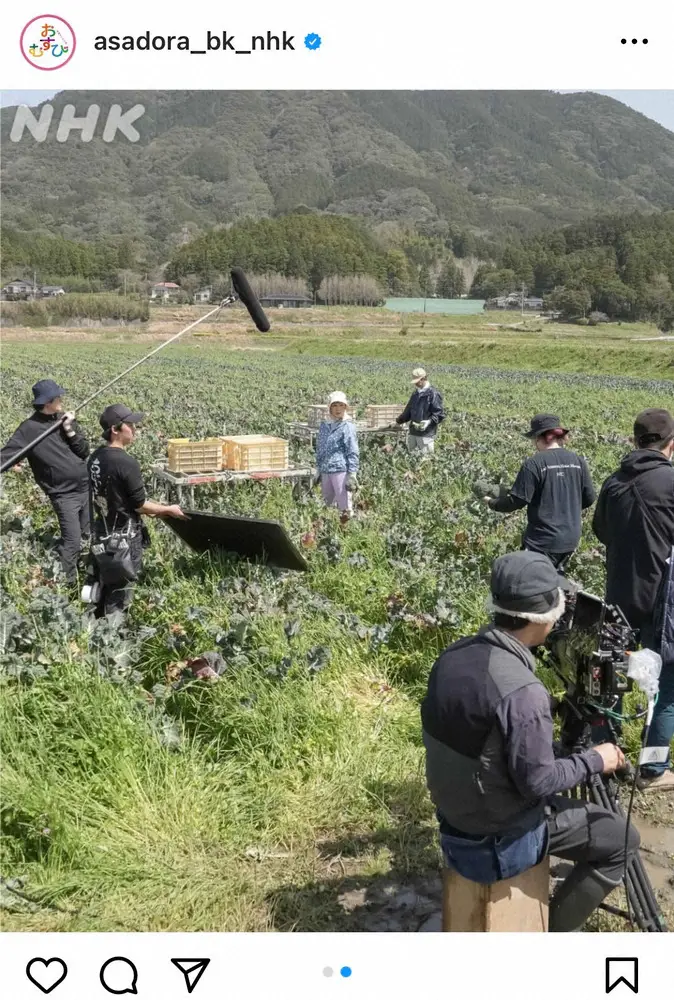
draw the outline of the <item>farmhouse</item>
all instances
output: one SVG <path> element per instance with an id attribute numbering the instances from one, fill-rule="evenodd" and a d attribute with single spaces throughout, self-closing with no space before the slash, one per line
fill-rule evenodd
<path id="1" fill-rule="evenodd" d="M 42 297 L 56 297 L 65 294 L 65 289 L 61 286 L 55 286 L 48 285 L 40 287 L 40 293 Z"/>
<path id="2" fill-rule="evenodd" d="M 150 295 L 151 300 L 160 300 L 166 302 L 174 298 L 182 291 L 178 284 L 171 282 L 160 282 L 152 285 Z"/>
<path id="3" fill-rule="evenodd" d="M 37 288 L 32 282 L 21 279 L 14 279 L 2 288 L 1 293 L 3 299 L 13 300 L 20 299 L 26 299 L 35 297 L 37 293 Z"/>
<path id="4" fill-rule="evenodd" d="M 206 287 L 199 290 L 194 293 L 194 302 L 197 304 L 201 304 L 210 303 L 212 295 L 212 290 L 210 287 Z"/>
<path id="5" fill-rule="evenodd" d="M 484 305 L 484 310 L 503 309 L 523 309 L 526 311 L 543 311 L 543 299 L 538 297 L 525 297 L 523 300 L 521 293 L 513 292 L 506 296 L 501 296 L 487 300 Z"/>
<path id="6" fill-rule="evenodd" d="M 282 308 L 294 308 L 307 307 L 313 305 L 312 299 L 306 296 L 296 294 L 289 293 L 285 294 L 271 294 L 260 296 L 260 302 L 263 307 Z"/>

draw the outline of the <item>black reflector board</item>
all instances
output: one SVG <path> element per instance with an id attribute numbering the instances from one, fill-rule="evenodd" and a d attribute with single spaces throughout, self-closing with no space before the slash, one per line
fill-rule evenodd
<path id="1" fill-rule="evenodd" d="M 221 550 L 252 560 L 258 560 L 278 568 L 301 571 L 307 571 L 308 565 L 280 523 L 274 521 L 190 510 L 183 510 L 190 520 L 166 518 L 165 523 L 189 546 L 198 552 Z"/>

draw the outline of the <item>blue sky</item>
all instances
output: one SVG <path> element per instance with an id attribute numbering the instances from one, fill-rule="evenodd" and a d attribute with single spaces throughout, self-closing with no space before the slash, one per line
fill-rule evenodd
<path id="1" fill-rule="evenodd" d="M 597 92 L 614 98 L 647 116 L 674 132 L 674 90 L 613 90 Z M 4 107 L 23 103 L 33 106 L 51 98 L 57 91 L 22 90 L 24 91 L 3 91 L 0 95 L 0 105 Z M 571 93 L 575 91 L 561 91 L 565 93 Z"/>

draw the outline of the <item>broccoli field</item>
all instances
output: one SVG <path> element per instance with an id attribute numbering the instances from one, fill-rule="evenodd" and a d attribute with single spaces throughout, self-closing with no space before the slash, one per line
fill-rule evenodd
<path id="1" fill-rule="evenodd" d="M 447 408 L 433 460 L 420 464 L 406 453 L 403 436 L 362 440 L 357 516 L 344 527 L 315 491 L 295 498 L 289 486 L 272 482 L 198 488 L 196 507 L 280 520 L 310 563 L 305 575 L 192 553 L 163 523 L 149 522 L 152 541 L 124 632 L 83 619 L 83 605 L 68 601 L 53 549 L 57 521 L 26 465 L 5 475 L 0 510 L 3 522 L 0 729 L 2 736 L 2 901 L 4 929 L 128 931 L 417 930 L 438 910 L 440 857 L 433 811 L 425 789 L 419 708 L 432 662 L 446 645 L 484 624 L 489 569 L 495 556 L 519 547 L 524 514 L 502 517 L 486 509 L 471 492 L 477 479 L 510 484 L 531 444 L 521 435 L 535 412 L 556 412 L 572 431 L 571 446 L 587 457 L 597 488 L 628 449 L 634 415 L 642 408 L 673 405 L 674 384 L 645 369 L 641 378 L 613 376 L 607 351 L 604 374 L 540 373 L 456 366 L 431 362 L 418 347 Z M 334 389 L 343 389 L 358 412 L 369 403 L 405 402 L 410 391 L 410 361 L 331 356 L 327 338 L 324 355 L 228 349 L 213 342 L 171 347 L 81 414 L 93 449 L 99 439 L 98 413 L 117 400 L 147 414 L 133 452 L 145 469 L 166 455 L 166 438 L 248 433 L 278 434 Z M 102 338 L 96 341 L 7 342 L 3 350 L 3 442 L 28 412 L 31 383 L 48 375 L 71 390 L 66 403 L 82 399 L 145 353 L 147 348 Z M 674 923 L 673 803 L 637 797 L 637 810 L 653 846 L 650 870 L 671 927 Z M 568 575 L 593 593 L 603 593 L 603 551 L 591 533 L 591 512 Z M 197 678 L 185 664 L 209 650 L 220 654 L 226 666 L 218 678 Z M 291 443 L 292 461 L 313 464 L 308 446 Z M 633 724 L 626 739 L 634 760 L 640 730 Z M 602 913 L 592 918 L 594 930 L 616 926 Z"/>

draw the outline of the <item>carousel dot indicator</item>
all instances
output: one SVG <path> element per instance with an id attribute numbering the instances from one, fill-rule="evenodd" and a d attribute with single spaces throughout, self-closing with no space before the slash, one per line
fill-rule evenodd
<path id="1" fill-rule="evenodd" d="M 352 970 L 349 966 L 345 966 L 340 969 L 340 975 L 344 978 L 349 978 L 352 974 Z"/>
<path id="2" fill-rule="evenodd" d="M 323 970 L 323 976 L 327 978 L 329 978 L 333 976 L 333 969 L 330 967 L 325 967 Z"/>

